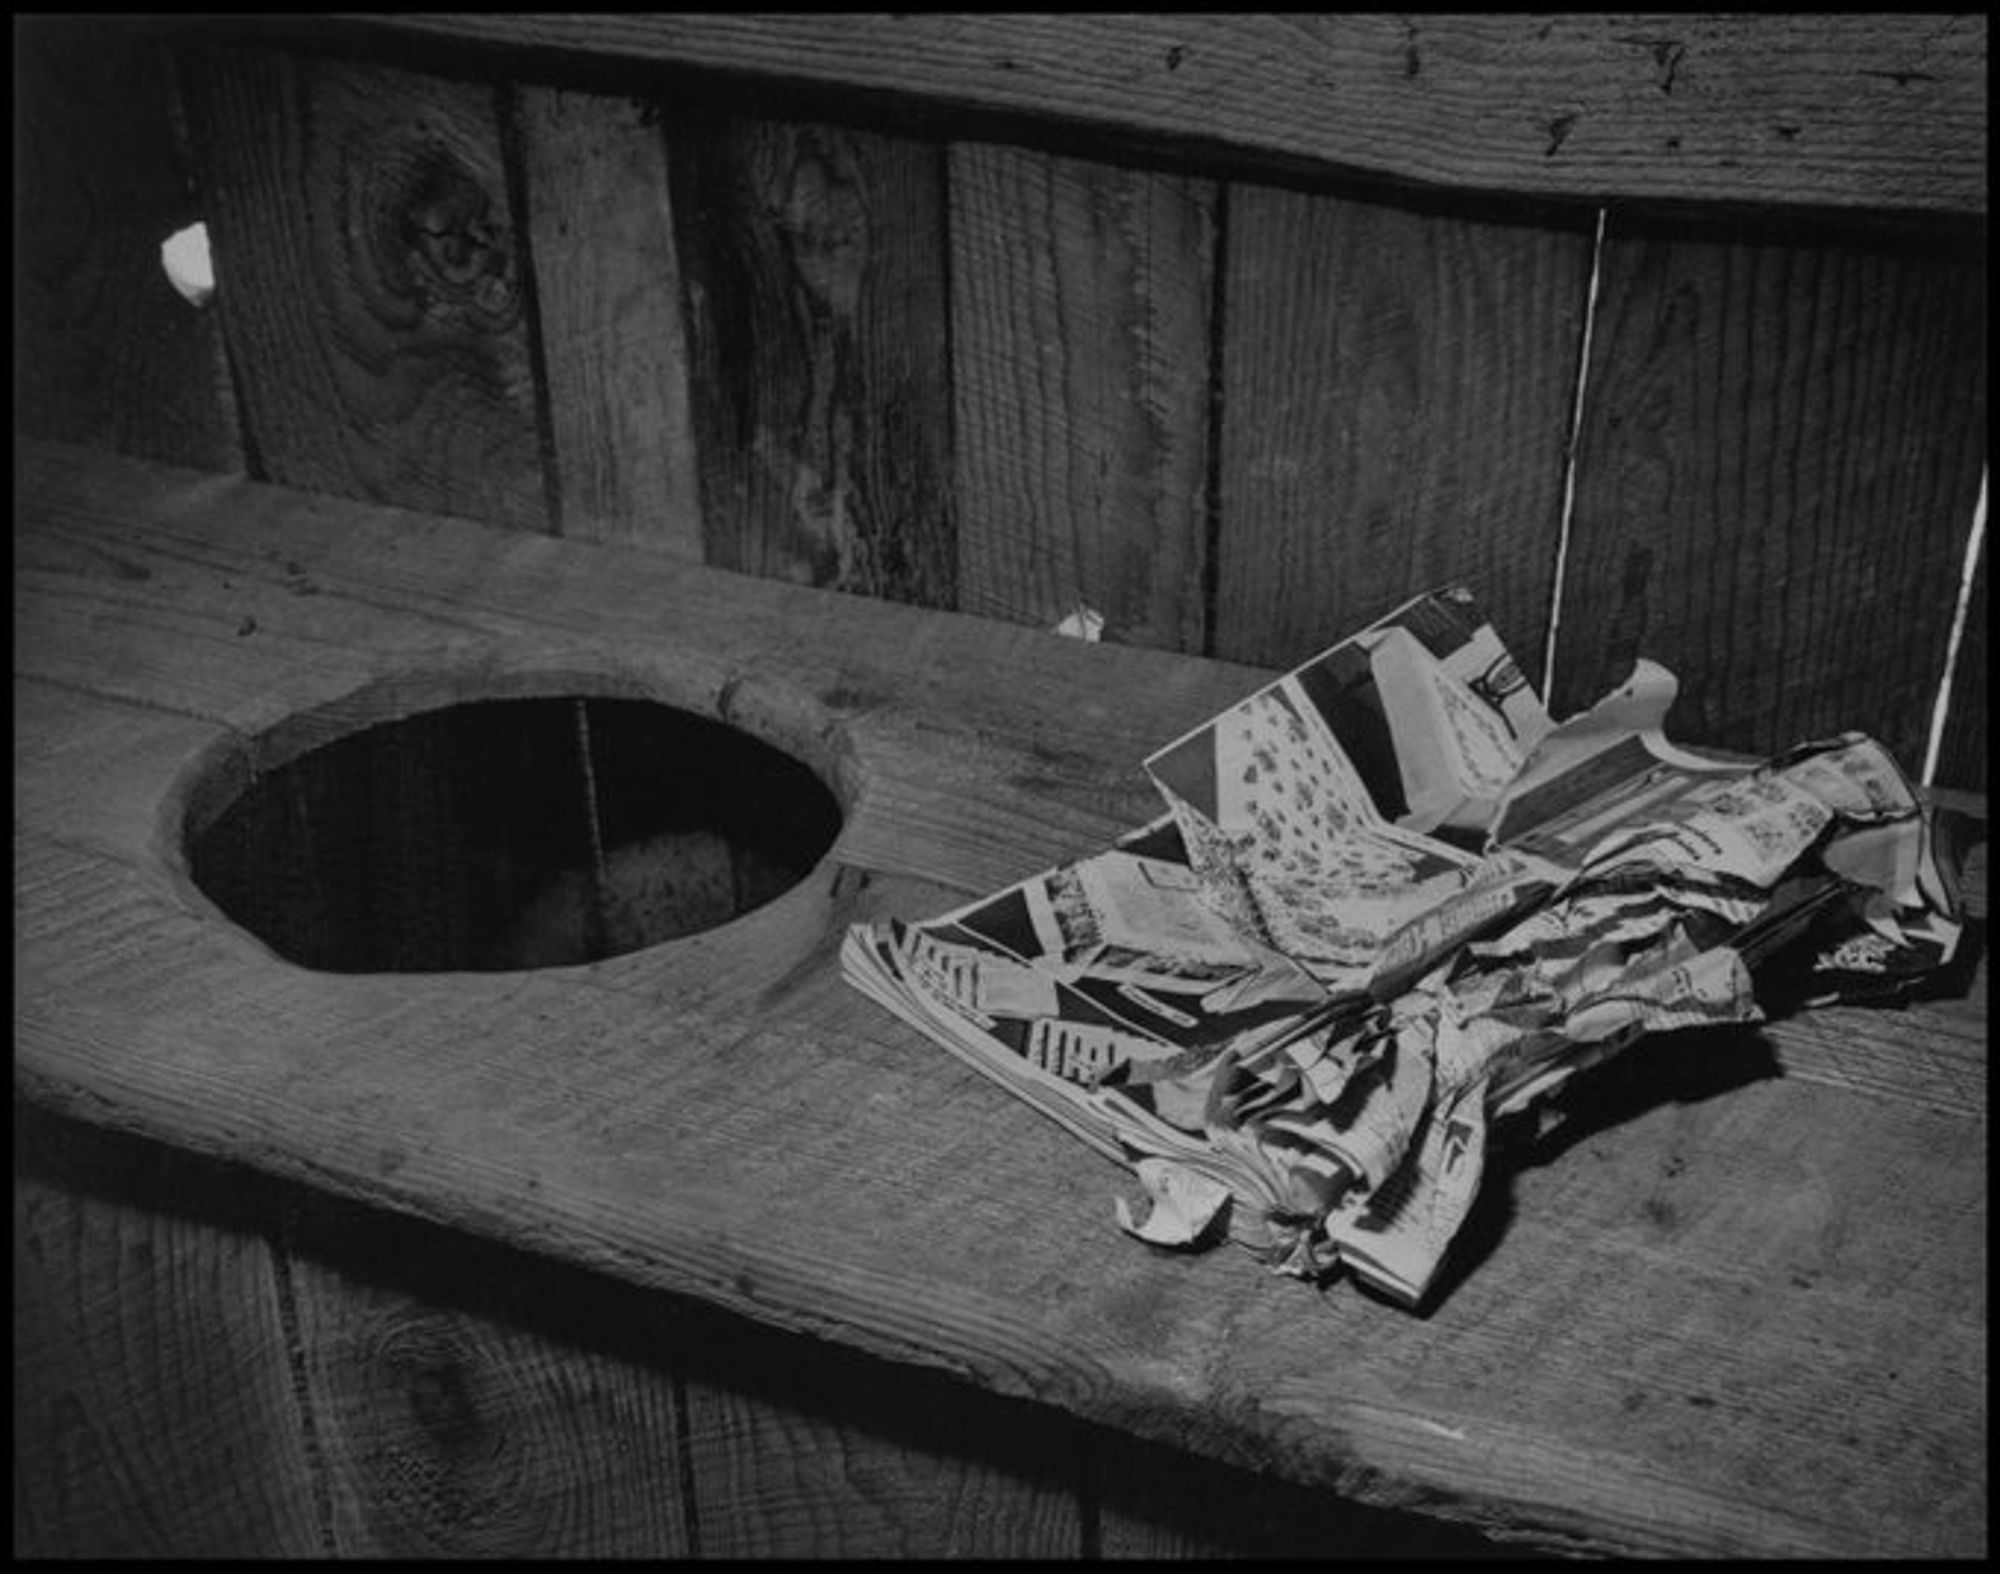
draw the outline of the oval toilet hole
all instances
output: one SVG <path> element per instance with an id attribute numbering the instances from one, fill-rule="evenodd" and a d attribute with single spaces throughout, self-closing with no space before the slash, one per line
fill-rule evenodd
<path id="1" fill-rule="evenodd" d="M 716 927 L 773 899 L 802 880 L 830 847 L 842 824 L 837 798 L 808 766 L 767 742 L 710 718 L 651 701 L 562 696 L 464 702 L 352 732 L 262 774 L 187 844 L 192 880 L 223 912 L 290 962 L 339 973 L 524 970 L 602 960 Z"/>

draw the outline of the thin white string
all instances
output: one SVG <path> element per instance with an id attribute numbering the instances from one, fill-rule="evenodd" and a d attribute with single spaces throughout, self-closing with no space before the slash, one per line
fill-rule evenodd
<path id="1" fill-rule="evenodd" d="M 1927 787 L 1934 785 L 1934 776 L 1940 754 L 1957 662 L 1969 611 L 1972 589 L 1982 550 L 1987 508 L 1987 470 L 1982 466 L 1981 482 L 1968 539 L 1954 616 L 1949 636 L 1944 669 L 1934 704 L 1926 755 L 1921 775 L 1921 784 Z"/>
<path id="2" fill-rule="evenodd" d="M 580 759 L 592 866 L 593 888 L 586 931 L 589 938 L 586 943 L 587 961 L 602 960 L 609 942 L 608 927 L 609 880 L 599 812 L 599 798 L 586 702 L 580 696 L 572 701 L 577 746 Z"/>
<path id="3" fill-rule="evenodd" d="M 1578 449 L 1583 421 L 1593 333 L 1599 293 L 1607 210 L 1601 207 L 1597 211 L 1590 276 L 1567 449 L 1565 455 L 1564 486 L 1556 559 L 1542 672 L 1541 691 L 1545 703 L 1554 692 L 1555 660 L 1575 494 Z"/>

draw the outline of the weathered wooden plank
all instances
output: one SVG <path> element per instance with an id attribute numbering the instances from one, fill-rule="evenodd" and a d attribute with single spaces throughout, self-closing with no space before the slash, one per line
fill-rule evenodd
<path id="1" fill-rule="evenodd" d="M 24 478 L 37 507 L 54 508 L 58 525 L 17 542 L 16 573 L 22 592 L 68 627 L 121 627 L 119 652 L 98 641 L 28 640 L 17 653 L 17 715 L 47 741 L 17 764 L 19 808 L 82 835 L 85 802 L 105 806 L 105 831 L 126 827 L 120 853 L 136 857 L 160 843 L 177 798 L 206 821 L 196 788 L 161 763 L 182 754 L 214 757 L 228 729 L 198 716 L 225 712 L 244 731 L 239 787 L 312 744 L 455 700 L 547 691 L 568 669 L 582 685 L 589 648 L 562 641 L 507 651 L 493 643 L 512 620 L 600 630 L 626 670 L 598 672 L 595 683 L 639 694 L 651 676 L 631 668 L 632 652 L 672 598 L 690 670 L 669 673 L 658 698 L 699 711 L 719 709 L 805 749 L 848 797 L 842 855 L 862 867 L 943 875 L 955 861 L 997 881 L 1010 863 L 1072 851 L 1149 811 L 1148 791 L 1111 764 L 1087 773 L 1077 745 L 1085 736 L 1136 756 L 1166 723 L 1143 714 L 1193 712 L 1238 696 L 1252 671 L 1077 647 L 1024 631 L 981 630 L 990 660 L 1040 667 L 1044 681 L 1066 684 L 1055 707 L 1064 732 L 1025 694 L 984 694 L 979 729 L 896 784 L 897 758 L 939 729 L 891 727 L 869 661 L 951 716 L 961 702 L 943 698 L 974 678 L 944 625 L 909 611 L 764 587 L 746 599 L 729 576 L 666 571 L 628 587 L 630 606 L 543 572 L 548 543 L 488 538 L 502 553 L 491 572 L 465 577 L 474 543 L 400 513 L 372 514 L 274 489 L 234 487 L 242 508 L 177 528 L 116 522 L 156 493 L 164 472 L 144 466 L 56 465 L 60 450 L 29 448 Z M 826 661 L 825 711 L 786 719 L 725 663 L 697 675 L 693 653 L 715 651 L 732 631 L 748 664 L 767 663 L 803 636 Z M 477 728 L 458 728 L 444 753 L 465 763 L 470 791 L 527 768 Z M 989 844 L 1029 831 L 1002 803 L 1010 781 L 1037 791 L 1043 840 L 997 857 Z M 525 798 L 538 826 L 583 816 L 553 770 Z M 1107 706 L 1091 679 L 1111 666 L 1133 669 L 1129 688 L 1150 703 Z M 452 613 L 441 620 L 414 587 L 439 575 L 459 578 Z M 223 696 L 246 660 L 262 674 L 257 705 L 232 709 Z M 503 742 L 534 759 L 555 751 L 551 736 L 523 727 Z M 860 742 L 857 759 L 811 738 L 834 720 Z M 82 801 L 67 783 L 105 761 L 98 792 Z M 951 816 L 920 796 L 916 779 L 949 786 Z M 326 705 L 312 699 L 323 684 L 346 698 Z M 238 633 L 245 616 L 263 618 L 254 636 Z M 629 773 L 608 759 L 607 778 Z"/>
<path id="2" fill-rule="evenodd" d="M 1005 1401 L 931 1374 L 890 1368 L 818 1341 L 776 1338 L 763 1330 L 716 1327 L 696 1343 L 686 1388 L 690 1485 L 703 1557 L 1073 1557 L 1083 1548 L 1076 1424 L 1022 1403 Z"/>
<path id="3" fill-rule="evenodd" d="M 306 1210 L 287 1233 L 305 1379 L 327 1475 L 333 1548 L 340 1556 L 683 1556 L 689 1549 L 673 1370 L 642 1337 L 633 1292 L 406 1220 L 322 1207 Z"/>
<path id="4" fill-rule="evenodd" d="M 1137 648 L 1087 647 L 1027 628 L 985 626 L 969 649 L 958 626 L 897 605 L 837 597 L 653 559 L 616 558 L 630 578 L 616 595 L 570 574 L 561 544 L 545 537 L 441 534 L 438 520 L 279 488 L 255 488 L 227 545 L 209 527 L 164 543 L 143 519 L 164 472 L 138 465 L 78 465 L 75 453 L 34 444 L 22 448 L 22 493 L 49 499 L 65 522 L 60 530 L 17 540 L 16 581 L 46 598 L 59 627 L 116 623 L 145 649 L 35 640 L 18 647 L 23 674 L 225 721 L 251 740 L 260 769 L 367 726 L 464 700 L 533 694 L 618 693 L 730 719 L 808 762 L 843 794 L 848 814 L 839 849 L 857 867 L 939 880 L 969 896 L 1097 844 L 1160 810 L 1138 762 L 1149 751 L 1255 688 L 1263 673 L 1219 663 L 1187 663 Z M 935 722 L 961 707 L 963 687 L 992 666 L 1036 672 L 1035 684 L 981 697 L 982 720 L 940 751 Z M 761 674 L 785 668 L 807 649 L 814 657 L 796 681 L 774 687 Z M 236 681 L 247 656 L 267 675 L 253 696 Z M 917 771 L 876 770 L 871 759 L 924 758 Z M 301 530 L 330 550 L 272 546 Z M 440 572 L 457 584 L 448 611 L 434 588 Z M 919 696 L 914 719 L 887 702 L 899 693 Z M 173 605 L 201 608 L 196 619 L 160 614 Z"/>
<path id="5" fill-rule="evenodd" d="M 665 144 L 657 109 L 634 100 L 522 85 L 513 93 L 513 119 L 522 158 L 526 223 L 532 258 L 561 534 L 626 542 L 697 560 L 702 550 L 699 486 L 691 416 L 679 262 L 675 246 Z"/>
<path id="6" fill-rule="evenodd" d="M 186 86 L 221 285 L 219 300 L 240 387 L 247 440 L 261 476 L 340 495 L 419 506 L 530 530 L 547 524 L 525 321 L 526 308 L 491 87 L 262 49 L 199 46 L 184 52 Z"/>
<path id="7" fill-rule="evenodd" d="M 1986 1416 L 1969 1371 L 1984 1339 L 1984 1086 L 1955 1107 L 1779 1075 L 1754 1034 L 1656 1040 L 1650 1070 L 1556 1147 L 1495 1170 L 1446 1299 L 1425 1319 L 1403 1316 L 1341 1286 L 1324 1295 L 1259 1273 L 1238 1254 L 1158 1255 L 1119 1240 L 1110 1213 L 1119 1173 L 844 986 L 834 961 L 849 920 L 935 913 L 948 892 L 890 876 L 899 843 L 878 821 L 870 874 L 813 882 L 727 930 L 602 964 L 513 975 L 339 978 L 283 967 L 177 896 L 158 825 L 103 778 L 111 763 L 188 792 L 189 740 L 162 731 L 143 758 L 87 710 L 140 698 L 240 725 L 280 708 L 358 716 L 369 680 L 404 665 L 399 703 L 447 681 L 504 681 L 529 661 L 606 659 L 626 683 L 676 682 L 748 725 L 793 693 L 793 739 L 846 738 L 855 822 L 880 813 L 891 783 L 944 884 L 983 889 L 1011 856 L 1042 861 L 1061 834 L 1089 838 L 1116 821 L 1109 762 L 1155 724 L 1239 694 L 1240 669 L 714 573 L 645 553 L 502 532 L 108 460 L 69 464 L 38 446 L 24 467 L 17 665 L 79 691 L 77 728 L 38 708 L 57 777 L 30 770 L 17 837 L 17 1079 L 31 1096 L 731 1310 L 1373 1505 L 1413 1507 L 1543 1547 L 1667 1551 L 1983 1551 Z M 228 582 L 257 587 L 261 648 L 235 638 Z M 321 594 L 274 597 L 291 561 Z M 111 563 L 152 567 L 143 599 Z"/>
<path id="8" fill-rule="evenodd" d="M 1563 469 L 1590 264 L 1591 239 L 1574 224 L 1518 225 L 1241 184 L 1229 189 L 1214 650 L 1223 656 L 1282 668 L 1300 661 L 1420 590 L 1459 579 L 1472 586 L 1530 681 L 1538 681 L 1562 512 Z"/>
<path id="9" fill-rule="evenodd" d="M 170 56 L 153 32 L 109 19 L 43 16 L 16 23 L 16 201 L 15 419 L 21 431 L 209 469 L 238 472 L 244 467 L 215 316 L 180 298 L 163 273 L 159 247 L 170 235 L 200 218 L 175 135 Z"/>
<path id="10" fill-rule="evenodd" d="M 700 453 L 706 560 L 716 566 L 933 606 L 949 606 L 954 595 L 941 149 L 912 140 L 790 121 L 676 123 L 671 130 L 675 215 L 688 296 L 695 426 Z"/>
<path id="11" fill-rule="evenodd" d="M 1986 30 L 1983 16 L 1825 15 L 1092 15 L 802 15 L 676 14 L 610 16 L 420 14 L 352 20 L 351 25 L 560 52 L 675 63 L 995 112 L 1218 147 L 1233 155 L 1274 155 L 1446 186 L 1545 195 L 1771 202 L 1984 214 L 1986 210 Z"/>
<path id="12" fill-rule="evenodd" d="M 1858 1118 L 1852 1095 L 1775 1076 L 1757 1034 L 1665 1035 L 1614 1061 L 1565 1099 L 1572 1123 L 1494 1170 L 1465 1236 L 1450 1300 L 1365 1385 L 1270 1356 L 1269 1306 L 1236 1327 L 1251 1387 L 1277 1415 L 1341 1412 L 1369 1433 L 1385 1476 L 1408 1479 L 1398 1455 L 1439 1451 L 1453 1458 L 1461 1499 L 1421 1505 L 1502 1534 L 1508 1527 L 1476 1507 L 1525 1492 L 1550 1505 L 1542 1546 L 1559 1546 L 1566 1514 L 1576 1549 L 1606 1534 L 1629 1548 L 1667 1550 L 1688 1511 L 1702 1515 L 1704 1540 L 1716 1549 L 1824 1545 L 1978 1555 L 1985 1544 L 1985 1403 L 1964 1382 L 1984 1338 L 1986 1238 L 1963 1210 L 1984 1208 L 1947 1177 L 1955 1165 L 1983 1172 L 1984 1122 L 1880 1104 Z M 1937 1168 L 1923 1181 L 1899 1168 L 1880 1206 L 1860 1199 L 1869 1184 L 1848 1136 L 1877 1156 L 1931 1146 Z M 1518 1281 L 1501 1266 L 1523 1236 L 1568 1260 L 1561 1272 Z M 1901 1524 L 1885 1462 L 1919 1454 L 1926 1463 L 1905 1490 L 1926 1506 Z M 1933 1284 L 1921 1315 L 1876 1316 L 1917 1277 Z M 1488 1405 L 1513 1386 L 1498 1370 L 1539 1370 L 1536 1400 Z M 1476 1347 L 1496 1366 L 1468 1385 L 1462 1364 Z M 1953 1250 L 1969 1260 L 1938 1273 Z"/>
<path id="13" fill-rule="evenodd" d="M 1636 230 L 1612 224 L 1605 245 L 1557 643 L 1554 697 L 1559 712 L 1590 703 L 1646 656 L 1676 672 L 1683 686 L 1668 728 L 1688 741 L 1766 753 L 1850 727 L 1874 734 L 1914 773 L 1921 765 L 1986 444 L 1983 265 L 1925 251 Z"/>
<path id="14" fill-rule="evenodd" d="M 1248 1470 L 1217 1465 L 1166 1446 L 1091 1428 L 1089 1474 L 1097 1504 L 1097 1548 L 1106 1559 L 1281 1558 L 1291 1560 L 1335 1559 L 1492 1558 L 1506 1549 L 1475 1530 L 1423 1516 L 1374 1508 Z"/>
<path id="15" fill-rule="evenodd" d="M 233 1208 L 216 1206 L 223 1193 L 169 1151 L 49 1117 L 17 1101 L 14 1120 L 14 1552 L 17 1557 L 313 1556 L 324 1551 L 302 1416 L 295 1399 L 270 1246 Z"/>
<path id="16" fill-rule="evenodd" d="M 1050 627 L 1086 607 L 1100 615 L 1106 640 L 1199 653 L 1205 636 L 1211 328 L 1216 188 L 1211 182 L 982 144 L 960 144 L 950 148 L 952 324 L 960 609 Z"/>

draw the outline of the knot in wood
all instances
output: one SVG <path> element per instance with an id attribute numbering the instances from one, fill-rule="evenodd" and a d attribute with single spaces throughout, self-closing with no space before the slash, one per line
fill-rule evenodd
<path id="1" fill-rule="evenodd" d="M 851 321 L 858 312 L 869 251 L 869 222 L 865 195 L 849 149 L 835 137 L 802 136 L 788 149 L 789 159 L 781 183 L 774 183 L 766 203 L 788 250 L 792 275 L 802 289 L 804 305 L 816 314 L 828 314 L 838 321 Z"/>
<path id="2" fill-rule="evenodd" d="M 492 334 L 513 326 L 521 312 L 519 281 L 505 206 L 494 199 L 492 183 L 439 137 L 405 132 L 375 140 L 365 151 L 358 179 L 349 185 L 360 194 L 360 213 L 350 213 L 350 229 L 358 221 L 367 249 L 378 302 L 399 319 L 444 318 L 454 325 Z"/>

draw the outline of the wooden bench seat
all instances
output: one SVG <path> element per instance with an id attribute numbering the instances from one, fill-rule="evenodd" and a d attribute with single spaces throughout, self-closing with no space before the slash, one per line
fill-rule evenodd
<path id="1" fill-rule="evenodd" d="M 1428 1316 L 1266 1275 L 1235 1251 L 1161 1256 L 1118 1235 L 1111 1206 L 1126 1177 L 845 986 L 835 956 L 848 923 L 893 914 L 918 918 L 1101 843 L 1156 811 L 1139 758 L 1256 685 L 1259 669 L 1135 648 L 1091 647 L 1026 628 L 743 577 L 650 554 L 380 507 L 38 442 L 17 459 L 15 550 L 16 1089 L 58 1112 L 624 1280 L 1366 1503 L 1418 1508 L 1530 1548 L 1673 1554 L 1968 1554 L 1986 1546 L 1986 986 L 1983 954 L 1938 998 L 1897 1010 L 1828 1010 L 1749 1032 L 1651 1039 L 1607 1070 L 1556 1139 L 1493 1173 L 1449 1292 Z M 843 801 L 834 850 L 790 893 L 723 928 L 587 966 L 512 973 L 330 974 L 288 964 L 217 911 L 188 876 L 185 832 L 259 772 L 363 726 L 467 699 L 579 693 L 646 697 L 729 721 L 812 764 Z M 1973 861 L 1975 944 L 1983 937 L 1984 847 Z"/>

